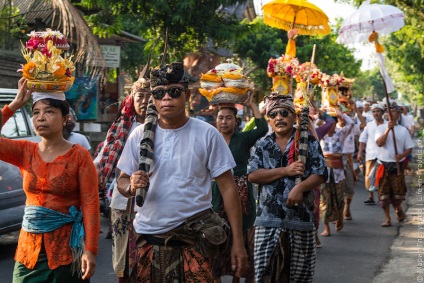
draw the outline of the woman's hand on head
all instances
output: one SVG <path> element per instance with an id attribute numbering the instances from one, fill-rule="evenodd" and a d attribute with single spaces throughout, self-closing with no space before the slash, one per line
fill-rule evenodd
<path id="1" fill-rule="evenodd" d="M 26 104 L 29 100 L 33 91 L 28 89 L 27 81 L 25 78 L 21 78 L 18 82 L 18 91 L 16 96 L 12 102 L 10 103 L 9 107 L 12 111 L 16 111 L 17 110 Z"/>
<path id="2" fill-rule="evenodd" d="M 248 90 L 246 99 L 244 101 L 242 104 L 250 108 L 251 108 L 253 104 L 254 105 L 253 99 L 254 97 L 254 92 L 252 90 Z"/>
<path id="3" fill-rule="evenodd" d="M 84 280 L 91 278 L 94 274 L 96 265 L 96 256 L 90 251 L 84 251 L 84 252 L 81 259 L 82 277 L 83 281 Z"/>

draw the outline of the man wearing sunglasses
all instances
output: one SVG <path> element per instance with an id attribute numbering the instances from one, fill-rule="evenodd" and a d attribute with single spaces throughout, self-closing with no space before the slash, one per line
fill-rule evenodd
<path id="1" fill-rule="evenodd" d="M 247 172 L 249 182 L 260 184 L 260 190 L 258 210 L 256 220 L 254 256 L 256 282 L 276 282 L 278 277 L 280 282 L 312 282 L 316 258 L 315 244 L 314 204 L 313 190 L 327 179 L 327 174 L 323 155 L 319 143 L 310 134 L 308 142 L 308 156 L 306 165 L 294 159 L 297 154 L 295 121 L 296 117 L 292 96 L 281 96 L 273 93 L 266 98 L 266 111 L 273 133 L 258 141 L 255 146 L 255 152 L 250 158 Z M 296 185 L 295 180 L 296 176 L 302 176 L 302 182 Z"/>
<path id="2" fill-rule="evenodd" d="M 137 243 L 138 253 L 137 282 L 199 282 L 212 282 L 211 257 L 198 248 L 207 240 L 199 238 L 198 242 L 190 243 L 186 242 L 185 225 L 195 216 L 211 212 L 212 193 L 210 184 L 213 178 L 218 183 L 234 237 L 231 256 L 232 267 L 238 277 L 242 276 L 247 267 L 247 257 L 242 234 L 240 199 L 238 195 L 238 190 L 233 180 L 231 170 L 236 165 L 228 146 L 220 133 L 212 126 L 200 120 L 186 116 L 185 105 L 189 101 L 188 78 L 182 63 L 173 63 L 157 67 L 151 71 L 150 79 L 153 101 L 159 116 L 156 127 L 153 131 L 154 137 L 151 141 L 153 145 L 152 158 L 154 163 L 147 174 L 139 170 L 140 144 L 141 140 L 147 138 L 142 134 L 148 123 L 139 127 L 129 137 L 118 165 L 122 172 L 118 180 L 118 189 L 129 198 L 134 196 L 137 188 L 148 189 L 142 206 L 136 208 L 137 212 L 133 225 L 139 237 Z"/>

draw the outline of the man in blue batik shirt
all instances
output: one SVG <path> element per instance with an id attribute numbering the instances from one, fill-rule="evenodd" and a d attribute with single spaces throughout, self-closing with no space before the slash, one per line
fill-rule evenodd
<path id="1" fill-rule="evenodd" d="M 256 150 L 249 160 L 248 171 L 248 178 L 249 182 L 260 184 L 259 204 L 255 224 L 255 242 L 254 255 L 256 282 L 312 282 L 314 272 L 316 255 L 315 250 L 315 235 L 313 195 L 313 189 L 325 181 L 327 177 L 327 172 L 321 148 L 317 140 L 310 135 L 308 139 L 308 155 L 306 164 L 294 160 L 296 131 L 293 125 L 296 120 L 295 108 L 291 96 L 282 96 L 271 94 L 266 99 L 267 114 L 273 133 L 258 141 L 255 146 Z M 295 186 L 295 176 L 302 176 L 302 182 Z"/>

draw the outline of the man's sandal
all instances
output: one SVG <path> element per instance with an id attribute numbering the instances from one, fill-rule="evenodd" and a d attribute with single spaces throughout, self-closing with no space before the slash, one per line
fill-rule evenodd
<path id="1" fill-rule="evenodd" d="M 375 204 L 375 201 L 372 199 L 370 198 L 365 201 L 363 202 L 366 204 Z"/>
<path id="2" fill-rule="evenodd" d="M 387 220 L 385 222 L 381 223 L 381 227 L 390 227 L 391 226 L 391 222 Z"/>

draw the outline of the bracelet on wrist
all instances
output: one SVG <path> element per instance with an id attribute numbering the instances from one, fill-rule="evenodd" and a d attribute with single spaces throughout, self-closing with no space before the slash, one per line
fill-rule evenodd
<path id="1" fill-rule="evenodd" d="M 135 196 L 135 194 L 134 196 L 131 192 L 131 184 L 129 184 L 126 189 L 125 191 L 127 195 L 129 195 L 128 199 L 129 198 L 131 198 Z"/>

